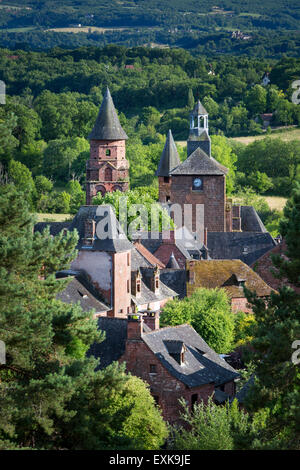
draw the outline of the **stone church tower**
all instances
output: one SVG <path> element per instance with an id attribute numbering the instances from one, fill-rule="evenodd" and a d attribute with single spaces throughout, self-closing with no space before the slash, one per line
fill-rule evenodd
<path id="1" fill-rule="evenodd" d="M 208 114 L 199 100 L 190 116 L 190 131 L 187 143 L 187 158 L 184 162 L 180 163 L 176 147 L 171 132 L 169 132 L 156 175 L 159 177 L 159 201 L 163 203 L 176 204 L 180 205 L 183 215 L 182 222 L 191 232 L 197 232 L 201 236 L 205 230 L 209 232 L 223 232 L 240 231 L 240 216 L 238 207 L 233 209 L 231 201 L 226 199 L 226 176 L 228 169 L 222 165 L 211 156 L 211 141 L 209 136 L 208 119 Z M 174 221 L 178 226 L 178 221 Z"/>
<path id="2" fill-rule="evenodd" d="M 100 110 L 93 129 L 89 136 L 90 142 L 90 157 L 87 163 L 86 174 L 86 204 L 91 206 L 93 197 L 100 192 L 103 196 L 106 192 L 112 192 L 117 190 L 124 191 L 128 190 L 129 186 L 129 163 L 126 159 L 126 153 L 125 142 L 128 138 L 119 121 L 109 89 L 107 88 Z"/>

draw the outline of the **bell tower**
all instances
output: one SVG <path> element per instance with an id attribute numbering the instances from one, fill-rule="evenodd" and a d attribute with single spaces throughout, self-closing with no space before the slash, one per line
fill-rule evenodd
<path id="1" fill-rule="evenodd" d="M 93 197 L 100 193 L 103 197 L 106 192 L 112 192 L 118 190 L 123 192 L 129 189 L 129 163 L 126 159 L 126 150 L 125 143 L 128 138 L 119 121 L 109 89 L 107 88 L 100 110 L 93 129 L 89 136 L 90 142 L 90 157 L 87 162 L 86 173 L 86 204 L 91 206 Z"/>
<path id="2" fill-rule="evenodd" d="M 198 101 L 190 115 L 190 130 L 189 137 L 187 143 L 187 156 L 189 157 L 196 149 L 200 147 L 210 158 L 211 154 L 211 140 L 209 136 L 208 119 L 208 114 L 206 110 L 199 100 Z"/>

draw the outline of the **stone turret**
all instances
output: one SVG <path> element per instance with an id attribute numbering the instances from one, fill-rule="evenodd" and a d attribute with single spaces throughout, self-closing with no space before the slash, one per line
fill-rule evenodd
<path id="1" fill-rule="evenodd" d="M 107 87 L 101 107 L 94 126 L 89 136 L 90 142 L 90 158 L 87 163 L 87 174 L 86 201 L 87 205 L 92 204 L 93 197 L 100 193 L 104 196 L 106 192 L 112 192 L 117 190 L 126 191 L 129 187 L 129 163 L 126 159 L 126 155 L 125 142 L 128 138 L 120 123 L 109 89 Z"/>
<path id="2" fill-rule="evenodd" d="M 171 130 L 169 130 L 164 148 L 161 157 L 156 174 L 159 180 L 159 202 L 170 202 L 171 179 L 170 175 L 173 169 L 180 165 L 180 160 L 176 146 L 172 134 Z"/>

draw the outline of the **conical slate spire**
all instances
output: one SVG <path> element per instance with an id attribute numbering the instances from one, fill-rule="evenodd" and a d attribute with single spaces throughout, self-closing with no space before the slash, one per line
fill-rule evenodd
<path id="1" fill-rule="evenodd" d="M 191 114 L 194 116 L 205 115 L 209 114 L 208 113 L 206 109 L 204 107 L 200 101 L 201 100 L 198 100 Z"/>
<path id="2" fill-rule="evenodd" d="M 156 174 L 158 176 L 165 176 L 165 177 L 169 176 L 171 171 L 180 164 L 180 159 L 178 153 L 172 134 L 171 130 L 169 130 L 164 148 L 158 167 Z"/>
<path id="3" fill-rule="evenodd" d="M 169 260 L 166 266 L 166 268 L 173 269 L 180 269 L 177 261 L 175 257 L 173 252 L 172 252 Z"/>
<path id="4" fill-rule="evenodd" d="M 89 140 L 124 140 L 128 138 L 119 121 L 109 89 L 107 87 L 94 127 L 92 131 L 89 136 Z"/>

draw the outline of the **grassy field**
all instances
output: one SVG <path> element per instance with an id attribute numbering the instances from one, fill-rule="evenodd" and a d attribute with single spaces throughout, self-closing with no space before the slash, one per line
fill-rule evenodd
<path id="1" fill-rule="evenodd" d="M 276 209 L 282 211 L 286 203 L 287 199 L 282 197 L 276 196 L 263 196 L 271 209 Z"/>
<path id="2" fill-rule="evenodd" d="M 259 140 L 263 139 L 267 137 L 275 138 L 279 138 L 284 141 L 287 141 L 296 140 L 300 139 L 300 128 L 294 128 L 285 131 L 279 132 L 273 132 L 270 134 L 265 134 L 256 136 L 238 137 L 230 139 L 232 140 L 243 143 L 247 145 L 257 140 Z"/>
<path id="3" fill-rule="evenodd" d="M 38 222 L 46 222 L 50 221 L 55 222 L 62 222 L 73 218 L 73 215 L 69 214 L 58 214 L 40 213 L 36 213 L 35 215 L 37 218 Z"/>
<path id="4" fill-rule="evenodd" d="M 83 26 L 81 27 L 70 27 L 54 28 L 46 30 L 44 31 L 51 31 L 65 33 L 82 33 L 97 32 L 102 33 L 106 31 L 116 31 L 116 30 L 120 31 L 130 28 L 122 27 L 116 27 L 108 28 L 88 26 Z"/>

